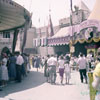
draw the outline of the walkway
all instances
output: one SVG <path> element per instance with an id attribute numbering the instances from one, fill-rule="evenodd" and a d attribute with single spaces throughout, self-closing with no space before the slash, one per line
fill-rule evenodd
<path id="1" fill-rule="evenodd" d="M 15 83 L 7 84 L 9 85 L 2 90 L 4 91 L 0 91 L 0 100 L 90 100 L 89 98 L 89 94 L 88 85 L 84 83 L 81 83 L 80 80 L 79 76 L 79 72 L 75 71 L 72 72 L 71 80 L 70 81 L 70 85 L 64 85 L 66 84 L 62 85 L 60 84 L 59 75 L 57 75 L 57 79 L 56 83 L 57 83 L 56 85 L 52 85 L 49 83 L 47 83 L 45 78 L 43 74 L 43 70 L 39 70 L 39 72 L 36 72 L 36 69 L 32 69 L 28 76 L 21 82 L 23 83 Z"/>

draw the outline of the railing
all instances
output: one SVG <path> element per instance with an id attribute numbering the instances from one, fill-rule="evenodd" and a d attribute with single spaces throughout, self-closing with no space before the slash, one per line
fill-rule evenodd
<path id="1" fill-rule="evenodd" d="M 12 42 L 12 39 L 10 38 L 0 38 L 0 43 L 8 43 Z"/>

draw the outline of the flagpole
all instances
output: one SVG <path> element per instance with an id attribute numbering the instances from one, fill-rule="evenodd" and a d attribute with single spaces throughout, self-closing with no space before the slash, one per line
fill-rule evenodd
<path id="1" fill-rule="evenodd" d="M 48 38 L 48 25 L 47 23 L 46 29 L 46 40 Z M 46 53 L 48 56 L 48 46 L 46 46 Z M 47 22 L 48 22 L 48 16 L 47 18 Z M 48 41 L 46 41 L 46 42 L 47 42 Z"/>
<path id="2" fill-rule="evenodd" d="M 46 34 L 46 39 L 48 39 L 49 35 L 48 29 L 49 25 L 48 21 L 49 21 L 48 17 L 47 16 L 47 21 Z M 46 47 L 46 53 L 48 56 L 48 44 Z M 51 10 L 49 5 L 49 7 L 49 19 L 50 17 Z"/>
<path id="3" fill-rule="evenodd" d="M 71 28 L 72 36 L 73 38 L 73 22 L 72 17 L 73 11 L 72 4 L 72 0 L 70 0 L 70 11 L 71 9 L 70 16 L 70 22 Z M 72 42 L 70 42 L 70 58 L 72 56 L 73 50 L 72 52 L 73 44 L 73 39 L 72 37 Z"/>
<path id="4" fill-rule="evenodd" d="M 48 44 L 46 47 L 46 53 L 48 56 Z M 46 39 L 49 37 L 47 35 Z M 48 27 L 47 30 L 48 32 Z M 47 42 L 48 41 L 46 41 L 46 42 Z"/>

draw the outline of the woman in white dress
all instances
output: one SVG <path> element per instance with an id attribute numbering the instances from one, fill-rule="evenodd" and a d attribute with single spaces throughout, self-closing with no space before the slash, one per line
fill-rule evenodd
<path id="1" fill-rule="evenodd" d="M 2 72 L 2 83 L 4 86 L 7 85 L 7 81 L 9 80 L 8 74 L 8 70 L 6 65 L 5 67 L 5 63 L 6 62 L 2 61 L 2 66 L 1 64 Z"/>

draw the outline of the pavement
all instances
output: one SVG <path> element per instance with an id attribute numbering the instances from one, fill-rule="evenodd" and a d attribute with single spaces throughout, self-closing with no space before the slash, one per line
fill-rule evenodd
<path id="1" fill-rule="evenodd" d="M 70 84 L 68 85 L 65 84 L 65 77 L 64 80 L 63 84 L 64 85 L 60 84 L 60 78 L 58 73 L 57 76 L 56 85 L 52 85 L 52 84 L 46 82 L 46 78 L 45 78 L 43 73 L 43 69 L 39 69 L 38 73 L 35 68 L 33 69 L 31 69 L 31 70 L 27 77 L 24 78 L 21 83 L 11 83 L 7 85 L 9 86 L 4 87 L 2 92 L 1 90 L 0 93 L 0 100 L 90 100 L 89 93 L 89 88 L 88 84 L 82 83 L 80 81 L 79 72 L 77 71 L 72 71 L 71 75 Z"/>

